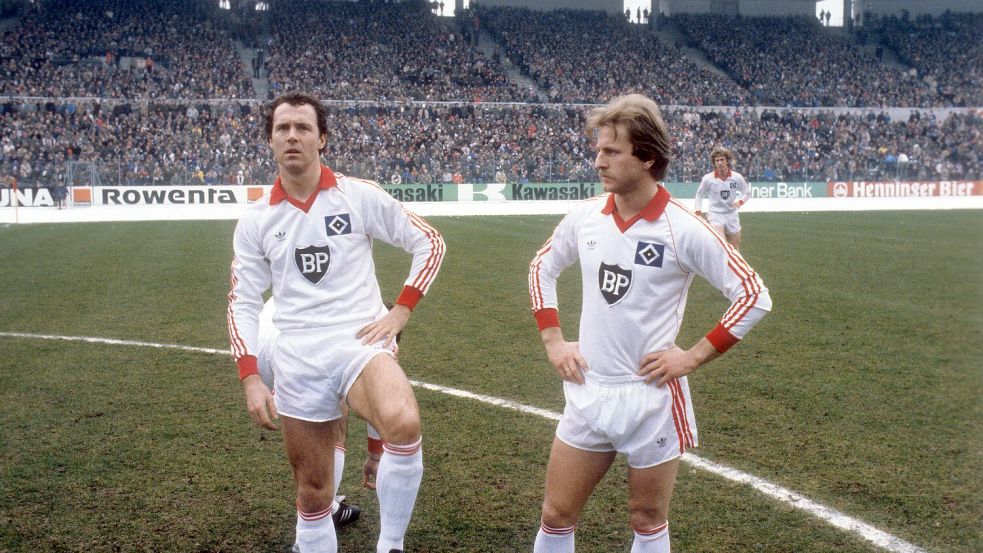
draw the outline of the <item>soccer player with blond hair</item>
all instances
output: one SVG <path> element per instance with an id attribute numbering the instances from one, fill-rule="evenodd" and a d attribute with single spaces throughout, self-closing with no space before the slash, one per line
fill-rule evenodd
<path id="1" fill-rule="evenodd" d="M 550 453 L 540 527 L 534 542 L 534 553 L 573 553 L 575 528 L 587 499 L 620 452 L 628 461 L 629 523 L 634 531 L 633 553 L 669 553 L 668 514 L 680 456 L 697 443 L 697 428 L 686 376 L 734 346 L 771 309 L 771 298 L 757 272 L 702 219 L 672 197 L 662 183 L 671 159 L 670 137 L 657 104 L 645 96 L 629 94 L 591 112 L 586 127 L 596 135 L 596 166 L 606 194 L 578 204 L 560 223 L 530 264 L 529 283 L 533 311 L 550 364 L 562 381 L 566 403 Z M 731 304 L 703 338 L 686 350 L 676 346 L 689 286 L 698 274 L 728 297 Z M 578 341 L 566 341 L 560 326 L 556 284 L 561 271 L 579 261 L 583 294 Z"/>
<path id="2" fill-rule="evenodd" d="M 715 171 L 704 175 L 696 193 L 695 208 L 697 215 L 703 215 L 702 206 L 704 198 L 708 200 L 707 220 L 735 249 L 739 249 L 741 241 L 741 228 L 738 211 L 750 198 L 750 188 L 745 178 L 739 173 L 732 170 L 734 155 L 728 148 L 718 147 L 711 150 L 710 159 Z"/>

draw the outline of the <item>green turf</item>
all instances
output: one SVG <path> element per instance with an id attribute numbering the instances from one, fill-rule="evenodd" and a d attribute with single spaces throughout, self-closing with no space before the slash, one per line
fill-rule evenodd
<path id="1" fill-rule="evenodd" d="M 770 287 L 776 308 L 741 345 L 691 378 L 701 436 L 699 455 L 761 476 L 933 551 L 983 551 L 983 369 L 983 225 L 978 211 L 744 215 L 744 254 Z M 0 337 L 0 551 L 285 551 L 293 535 L 292 484 L 279 437 L 250 425 L 231 361 L 227 356 L 134 347 Z M 232 222 L 149 222 L 15 226 L 0 229 L 1 331 L 94 336 L 226 348 L 225 313 Z M 526 291 L 527 263 L 559 219 L 532 217 L 432 218 L 449 243 L 444 269 L 407 328 L 400 358 L 411 378 L 514 400 L 559 412 L 563 395 L 539 345 Z M 536 527 L 552 421 L 419 389 L 425 428 L 425 478 L 407 543 L 410 551 L 529 551 Z M 681 551 L 878 551 L 877 547 L 740 485 L 684 465 L 674 498 L 671 524 L 674 549 Z M 618 462 L 590 502 L 576 536 L 581 551 L 628 551 L 630 541 L 625 510 L 624 464 Z M 363 453 L 361 424 L 354 422 L 344 492 L 366 508 L 365 519 L 340 533 L 344 551 L 372 551 L 378 512 L 372 493 L 357 487 Z M 698 280 L 692 289 L 681 344 L 687 346 L 711 328 L 727 304 L 719 294 Z M 408 269 L 409 256 L 380 244 L 377 259 L 385 293 L 394 298 Z M 561 281 L 561 316 L 568 337 L 577 335 L 578 275 L 570 269 Z"/>

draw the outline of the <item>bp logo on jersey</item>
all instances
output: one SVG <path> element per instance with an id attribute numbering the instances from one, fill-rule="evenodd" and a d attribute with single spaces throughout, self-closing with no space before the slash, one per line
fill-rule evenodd
<path id="1" fill-rule="evenodd" d="M 616 265 L 610 265 L 601 263 L 598 274 L 600 291 L 606 302 L 610 305 L 614 305 L 621 301 L 627 294 L 631 288 L 632 280 L 632 271 L 629 269 L 624 269 Z"/>
<path id="2" fill-rule="evenodd" d="M 327 216 L 324 218 L 326 230 L 328 236 L 335 236 L 347 234 L 351 234 L 351 223 L 350 216 L 348 213 Z"/>
<path id="3" fill-rule="evenodd" d="M 661 268 L 663 263 L 665 245 L 639 241 L 636 246 L 636 251 L 634 264 Z"/>
<path id="4" fill-rule="evenodd" d="M 330 262 L 330 248 L 326 245 L 320 246 L 313 245 L 303 248 L 295 248 L 295 262 L 303 277 L 316 286 L 323 279 L 327 272 Z"/>
<path id="5" fill-rule="evenodd" d="M 721 199 L 725 200 L 729 199 L 731 193 L 730 190 L 721 190 L 720 193 Z"/>

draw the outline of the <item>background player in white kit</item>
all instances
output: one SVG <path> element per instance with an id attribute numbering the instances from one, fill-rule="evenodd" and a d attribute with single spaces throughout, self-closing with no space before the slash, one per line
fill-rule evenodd
<path id="1" fill-rule="evenodd" d="M 742 175 L 732 170 L 734 156 L 731 151 L 723 147 L 717 147 L 711 153 L 710 157 L 714 171 L 703 176 L 696 194 L 695 209 L 697 215 L 703 215 L 702 204 L 704 199 L 708 199 L 708 221 L 735 249 L 739 249 L 741 240 L 741 228 L 738 211 L 750 198 L 750 187 Z"/>
<path id="2" fill-rule="evenodd" d="M 591 111 L 587 130 L 597 132 L 597 167 L 606 195 L 579 203 L 561 222 L 530 264 L 529 283 L 533 310 L 550 363 L 564 381 L 565 409 L 557 428 L 548 464 L 541 525 L 534 544 L 534 553 L 573 553 L 574 532 L 582 507 L 619 452 L 626 455 L 628 464 L 630 526 L 634 529 L 633 553 L 665 553 L 669 551 L 668 510 L 680 457 L 687 448 L 697 446 L 697 432 L 686 376 L 736 344 L 771 307 L 771 299 L 761 280 L 744 259 L 701 219 L 671 197 L 662 184 L 671 156 L 670 139 L 657 104 L 642 95 L 631 95 L 613 99 L 608 105 Z M 687 290 L 695 274 L 705 278 L 733 302 L 713 330 L 686 351 L 674 344 L 684 313 Z M 556 288 L 557 277 L 567 267 L 579 261 L 582 273 L 583 299 L 578 342 L 566 342 L 560 329 Z"/>
<path id="3" fill-rule="evenodd" d="M 333 495 L 333 449 L 342 402 L 379 430 L 385 444 L 376 479 L 381 528 L 376 552 L 402 552 L 405 532 L 410 519 L 423 472 L 419 410 L 411 386 L 394 357 L 395 337 L 404 328 L 413 308 L 431 286 L 445 254 L 441 234 L 373 183 L 336 174 L 319 162 L 328 137 L 326 110 L 316 98 L 295 91 L 276 98 L 267 109 L 266 133 L 280 172 L 269 195 L 249 206 L 236 227 L 228 315 L 229 334 L 250 414 L 257 424 L 274 430 L 277 417 L 297 487 L 296 543 L 300 551 L 336 552 L 337 540 L 331 518 Z M 409 276 L 392 310 L 385 308 L 376 278 L 371 249 L 373 237 L 402 248 L 414 255 Z M 273 320 L 279 332 L 272 349 L 275 394 L 261 381 L 257 365 L 259 315 L 263 304 L 262 294 L 270 287 L 277 304 Z"/>

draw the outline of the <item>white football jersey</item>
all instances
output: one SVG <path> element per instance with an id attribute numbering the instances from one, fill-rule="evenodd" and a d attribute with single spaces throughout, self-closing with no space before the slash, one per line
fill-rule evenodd
<path id="1" fill-rule="evenodd" d="M 579 347 L 592 373 L 601 376 L 637 375 L 642 357 L 647 353 L 661 351 L 673 346 L 682 323 L 689 287 L 695 275 L 701 276 L 722 292 L 732 303 L 707 337 L 717 350 L 724 351 L 743 337 L 772 306 L 768 292 L 755 270 L 704 221 L 672 198 L 662 186 L 646 208 L 635 218 L 624 222 L 616 211 L 613 195 L 605 195 L 581 203 L 562 220 L 530 265 L 529 282 L 533 312 L 541 329 L 559 325 L 556 284 L 559 273 L 579 259 L 582 273 L 582 309 L 579 333 Z"/>
<path id="2" fill-rule="evenodd" d="M 428 290 L 441 265 L 445 250 L 442 236 L 424 220 L 407 209 L 374 182 L 344 176 L 322 166 L 319 188 L 305 204 L 288 197 L 277 180 L 269 194 L 247 208 L 235 229 L 228 313 L 228 325 L 232 350 L 241 371 L 252 372 L 258 341 L 258 318 L 263 306 L 263 293 L 271 287 L 276 306 L 273 320 L 277 329 L 284 332 L 308 330 L 340 324 L 374 320 L 386 312 L 376 275 L 371 248 L 373 239 L 377 238 L 413 254 L 412 265 L 402 293 L 396 302 L 412 308 Z"/>
<path id="3" fill-rule="evenodd" d="M 737 172 L 729 171 L 727 175 L 719 176 L 714 172 L 704 175 L 698 188 L 695 201 L 696 211 L 702 211 L 702 203 L 704 198 L 708 199 L 708 211 L 723 213 L 734 212 L 747 202 L 750 196 L 750 188 L 744 177 Z"/>

